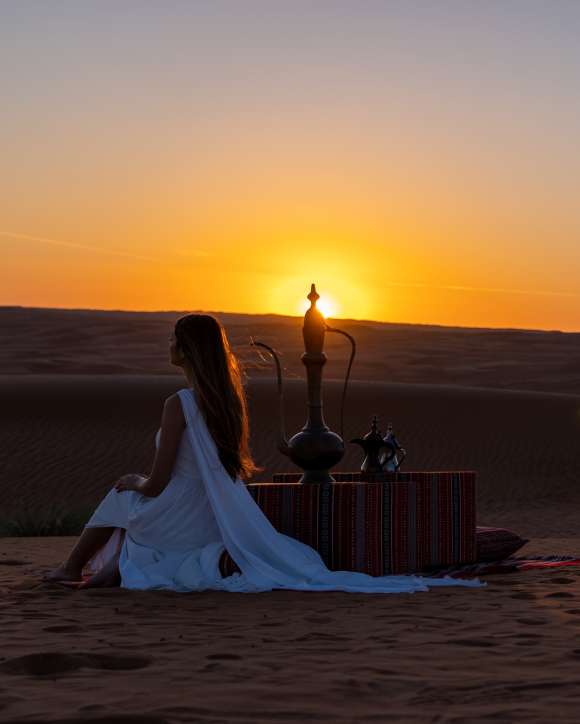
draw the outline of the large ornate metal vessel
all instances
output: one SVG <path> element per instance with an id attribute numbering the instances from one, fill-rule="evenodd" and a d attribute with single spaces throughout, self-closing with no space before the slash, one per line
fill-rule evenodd
<path id="1" fill-rule="evenodd" d="M 276 364 L 280 402 L 281 439 L 277 448 L 304 471 L 299 483 L 318 483 L 335 482 L 329 470 L 342 459 L 345 449 L 343 438 L 343 424 L 344 402 L 350 371 L 357 346 L 351 335 L 341 330 L 329 326 L 315 303 L 320 298 L 313 283 L 307 298 L 312 302 L 305 314 L 302 330 L 305 350 L 300 359 L 306 367 L 308 396 L 308 410 L 307 421 L 303 428 L 287 441 L 285 431 L 281 366 L 277 354 L 270 346 L 252 339 L 250 344 L 266 348 L 272 355 Z M 324 421 L 322 397 L 322 374 L 327 358 L 323 350 L 326 332 L 335 332 L 346 336 L 351 343 L 352 349 L 343 389 L 341 405 L 341 435 L 331 431 Z"/>

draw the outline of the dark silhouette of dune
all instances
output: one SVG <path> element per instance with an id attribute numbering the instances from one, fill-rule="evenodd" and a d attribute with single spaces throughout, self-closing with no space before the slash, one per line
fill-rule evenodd
<path id="1" fill-rule="evenodd" d="M 357 342 L 357 354 L 351 372 L 352 379 L 371 381 L 471 386 L 580 394 L 580 333 L 570 333 L 504 329 L 479 329 L 381 323 L 343 319 L 330 322 L 353 335 Z M 140 312 L 0 307 L 0 334 L 5 341 L 0 350 L 0 374 L 139 374 L 172 375 L 175 371 L 168 361 L 167 340 L 175 320 L 186 311 Z M 304 377 L 304 368 L 300 361 L 303 346 L 301 332 L 302 318 L 269 314 L 257 315 L 210 312 L 222 321 L 234 348 L 250 377 L 270 376 L 274 374 L 273 364 L 260 358 L 256 349 L 249 344 L 251 335 L 279 350 L 287 377 Z M 344 377 L 351 347 L 341 335 L 328 334 L 326 344 L 327 362 L 324 373 L 326 379 Z"/>
<path id="2" fill-rule="evenodd" d="M 478 516 L 480 524 L 494 523 L 510 514 L 530 538 L 543 526 L 548 534 L 568 530 L 566 520 L 575 529 L 576 509 L 570 504 L 580 496 L 580 396 L 435 385 L 414 385 L 354 380 L 346 396 L 344 439 L 367 433 L 373 415 L 377 413 L 382 430 L 392 420 L 400 442 L 409 450 L 404 469 L 473 469 L 478 471 Z M 0 375 L 0 427 L 3 445 L 0 451 L 0 497 L 4 511 L 41 508 L 60 500 L 71 508 L 96 504 L 120 476 L 129 472 L 149 473 L 154 457 L 154 435 L 159 426 L 164 398 L 188 384 L 183 376 L 75 375 Z M 278 400 L 274 378 L 251 379 L 246 386 L 250 410 L 252 451 L 258 464 L 266 468 L 252 480 L 268 480 L 273 472 L 297 470 L 276 448 L 279 428 Z M 303 380 L 289 380 L 285 387 L 287 433 L 297 432 L 306 420 L 306 388 Z M 342 382 L 326 381 L 324 389 L 325 418 L 331 428 L 338 431 Z M 359 446 L 347 444 L 347 453 L 336 470 L 357 470 L 362 461 Z M 545 511 L 555 506 L 559 512 L 556 523 Z"/>

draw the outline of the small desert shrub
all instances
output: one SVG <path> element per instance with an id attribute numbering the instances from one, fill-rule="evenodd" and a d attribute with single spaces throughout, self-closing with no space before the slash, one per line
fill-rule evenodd
<path id="1" fill-rule="evenodd" d="M 54 503 L 49 506 L 41 509 L 26 509 L 16 512 L 5 518 L 0 519 L 0 537 L 64 536 L 71 535 L 80 535 L 85 524 L 93 512 L 94 507 L 85 507 L 74 510 L 70 510 L 64 503 Z"/>

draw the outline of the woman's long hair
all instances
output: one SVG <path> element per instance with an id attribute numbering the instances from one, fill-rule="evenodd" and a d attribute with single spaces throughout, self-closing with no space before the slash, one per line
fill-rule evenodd
<path id="1" fill-rule="evenodd" d="M 230 347 L 225 330 L 219 321 L 211 315 L 201 314 L 189 314 L 177 319 L 174 330 L 178 346 L 192 367 L 194 387 L 202 414 L 216 445 L 221 462 L 234 482 L 239 476 L 244 480 L 265 469 L 255 465 L 249 447 L 249 419 L 245 392 L 237 359 Z"/>

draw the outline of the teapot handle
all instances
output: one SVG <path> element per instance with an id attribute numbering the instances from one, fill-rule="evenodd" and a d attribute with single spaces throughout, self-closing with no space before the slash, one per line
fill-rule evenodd
<path id="1" fill-rule="evenodd" d="M 353 337 L 345 331 L 328 326 L 325 322 L 325 330 L 328 332 L 333 332 L 341 334 L 348 338 L 351 344 L 351 354 L 345 378 L 341 402 L 340 425 L 340 436 L 344 441 L 343 428 L 343 422 L 344 404 L 348 381 L 352 365 L 356 351 L 356 343 Z"/>

